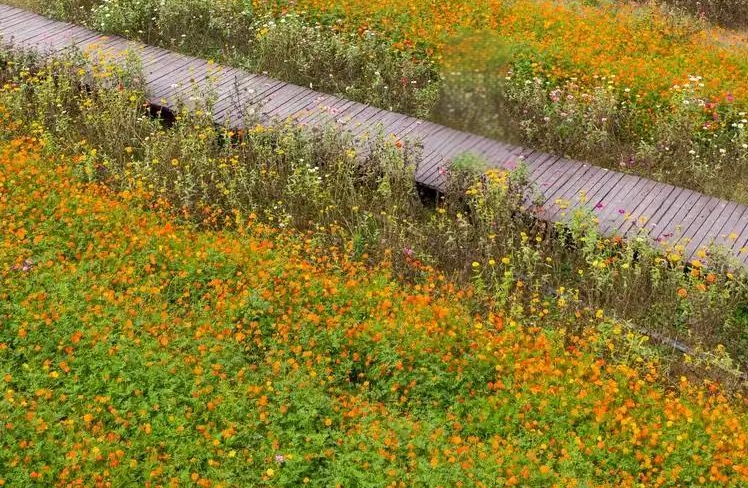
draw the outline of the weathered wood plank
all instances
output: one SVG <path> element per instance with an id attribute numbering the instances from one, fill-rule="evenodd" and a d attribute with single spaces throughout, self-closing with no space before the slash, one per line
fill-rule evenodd
<path id="1" fill-rule="evenodd" d="M 631 189 L 626 197 L 624 197 L 624 213 L 613 214 L 613 219 L 601 227 L 603 234 L 614 234 L 621 237 L 631 224 L 632 215 L 639 204 L 641 200 L 641 196 L 647 194 L 656 188 L 657 182 L 645 179 L 641 179 L 641 181 Z"/>
<path id="2" fill-rule="evenodd" d="M 599 178 L 598 168 L 590 165 L 576 165 L 577 169 L 574 174 L 570 177 L 567 183 L 563 185 L 559 185 L 554 191 L 547 196 L 547 202 L 554 202 L 557 209 L 554 212 L 553 207 L 545 206 L 549 220 L 554 221 L 566 216 L 572 210 L 580 204 L 579 193 L 590 180 L 595 178 Z"/>
<path id="3" fill-rule="evenodd" d="M 641 182 L 641 178 L 629 175 L 622 175 L 619 181 L 615 181 L 609 188 L 604 198 L 600 199 L 602 206 L 597 214 L 598 224 L 601 228 L 606 226 L 619 215 L 626 213 L 623 207 L 627 202 L 626 198 L 631 190 Z"/>
<path id="4" fill-rule="evenodd" d="M 673 234 L 670 239 L 671 244 L 679 243 L 684 244 L 684 240 L 688 239 L 689 235 L 687 231 L 696 219 L 697 216 L 708 209 L 711 197 L 694 192 L 696 199 L 688 210 L 679 211 L 673 216 L 672 221 L 669 225 L 670 228 L 674 229 Z"/>
<path id="5" fill-rule="evenodd" d="M 657 240 L 664 243 L 671 242 L 678 239 L 682 233 L 683 218 L 689 213 L 694 206 L 699 205 L 704 205 L 698 201 L 702 195 L 691 190 L 684 189 L 678 197 L 676 202 L 682 202 L 675 205 L 671 205 L 663 209 L 662 214 L 655 215 L 651 220 L 652 223 L 650 227 L 653 230 L 652 237 Z"/>
<path id="6" fill-rule="evenodd" d="M 732 209 L 728 205 L 727 201 L 712 197 L 703 211 L 698 215 L 694 219 L 684 234 L 688 239 L 685 248 L 685 254 L 690 255 L 697 250 L 698 245 L 707 235 L 711 228 L 721 217 L 723 213 L 727 212 L 732 213 Z"/>
<path id="7" fill-rule="evenodd" d="M 631 217 L 629 221 L 629 225 L 618 228 L 621 235 L 628 236 L 633 234 L 637 234 L 642 230 L 646 231 L 648 225 L 651 221 L 651 215 L 654 215 L 661 207 L 666 202 L 672 197 L 675 192 L 679 189 L 671 185 L 662 184 L 657 186 L 654 190 L 648 193 L 634 209 L 631 213 Z"/>
<path id="8" fill-rule="evenodd" d="M 742 206 L 734 202 L 724 201 L 716 208 L 723 208 L 722 212 L 718 216 L 711 225 L 706 225 L 702 226 L 701 230 L 695 234 L 694 238 L 686 248 L 686 254 L 692 255 L 698 250 L 703 248 L 707 250 L 711 245 L 719 243 L 721 244 L 726 242 L 730 231 L 726 234 L 722 234 L 723 229 L 729 226 L 737 220 L 743 210 Z"/>

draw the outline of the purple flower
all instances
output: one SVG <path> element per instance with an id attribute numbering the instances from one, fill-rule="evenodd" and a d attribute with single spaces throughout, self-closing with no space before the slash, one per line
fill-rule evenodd
<path id="1" fill-rule="evenodd" d="M 602 209 L 604 206 L 605 205 L 601 202 L 600 202 L 596 204 L 595 209 Z"/>
<path id="2" fill-rule="evenodd" d="M 625 209 L 618 209 L 618 213 L 620 214 L 624 214 L 626 213 Z"/>
<path id="3" fill-rule="evenodd" d="M 276 454 L 274 458 L 276 463 L 281 464 L 283 464 L 285 461 L 285 456 L 281 454 Z"/>
<path id="4" fill-rule="evenodd" d="M 30 259 L 25 259 L 22 265 L 17 265 L 19 264 L 14 265 L 11 269 L 14 271 L 20 271 L 27 272 L 33 269 L 35 265 L 34 266 L 34 262 Z"/>
<path id="5" fill-rule="evenodd" d="M 406 249 L 403 249 L 404 254 L 409 257 L 413 257 L 414 253 L 413 249 L 409 248 L 404 248 Z"/>

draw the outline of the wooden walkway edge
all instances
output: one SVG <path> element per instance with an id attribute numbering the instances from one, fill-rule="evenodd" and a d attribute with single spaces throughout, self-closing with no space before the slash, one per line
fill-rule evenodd
<path id="1" fill-rule="evenodd" d="M 412 117 L 387 111 L 263 76 L 113 36 L 106 36 L 69 23 L 55 21 L 27 11 L 0 4 L 0 41 L 5 48 L 29 50 L 51 57 L 73 49 L 119 59 L 127 52 L 140 58 L 151 103 L 169 108 L 191 103 L 190 97 L 199 89 L 210 90 L 215 97 L 213 116 L 217 123 L 242 129 L 243 107 L 254 105 L 260 107 L 262 120 L 293 118 L 297 124 L 311 127 L 334 120 L 357 137 L 382 127 L 383 133 L 399 140 L 420 141 L 422 145 L 422 158 L 416 170 L 416 182 L 439 190 L 445 186 L 445 170 L 456 156 L 468 152 L 478 155 L 494 167 L 514 168 L 521 159 L 527 165 L 531 179 L 544 197 L 543 218 L 550 221 L 562 221 L 577 207 L 583 205 L 591 209 L 598 218 L 600 230 L 607 235 L 634 236 L 643 230 L 656 242 L 684 242 L 684 256 L 690 258 L 709 245 L 718 245 L 730 251 L 744 267 L 748 267 L 748 206 L 670 185 L 525 148 L 514 146 Z"/>

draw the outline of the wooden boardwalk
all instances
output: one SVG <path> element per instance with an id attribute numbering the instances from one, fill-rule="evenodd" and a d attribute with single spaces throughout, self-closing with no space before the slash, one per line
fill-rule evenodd
<path id="1" fill-rule="evenodd" d="M 681 238 L 686 245 L 685 254 L 690 258 L 701 248 L 714 244 L 728 248 L 744 265 L 748 265 L 748 207 L 685 189 L 567 159 L 538 151 L 510 145 L 422 120 L 322 93 L 267 77 L 224 66 L 113 36 L 105 36 L 72 24 L 54 21 L 32 13 L 0 4 L 0 37 L 4 46 L 34 51 L 46 55 L 56 55 L 73 48 L 118 60 L 127 52 L 140 58 L 151 104 L 174 108 L 183 103 L 189 105 L 195 89 L 210 90 L 215 98 L 213 113 L 216 123 L 242 128 L 244 107 L 257 105 L 262 120 L 291 117 L 300 125 L 313 126 L 336 120 L 342 127 L 357 136 L 380 129 L 386 134 L 401 140 L 420 141 L 423 147 L 422 156 L 416 171 L 416 181 L 439 190 L 445 183 L 444 170 L 453 158 L 467 151 L 480 155 L 491 165 L 512 168 L 521 160 L 525 162 L 538 189 L 544 195 L 543 218 L 552 221 L 562 220 L 577 206 L 586 205 L 597 215 L 601 232 L 629 237 L 645 228 L 652 240 L 673 242 Z"/>

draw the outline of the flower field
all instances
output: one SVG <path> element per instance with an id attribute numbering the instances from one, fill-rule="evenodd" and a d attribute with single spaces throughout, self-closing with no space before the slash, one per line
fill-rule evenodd
<path id="1" fill-rule="evenodd" d="M 306 236 L 252 222 L 235 230 L 211 231 L 176 222 L 142 191 L 117 191 L 76 177 L 74 163 L 40 138 L 4 138 L 0 152 L 0 318 L 0 364 L 2 370 L 0 484 L 7 486 L 224 486 L 566 486 L 743 486 L 748 482 L 746 402 L 739 396 L 728 400 L 716 383 L 691 384 L 686 378 L 665 390 L 654 365 L 645 362 L 632 365 L 599 354 L 621 343 L 592 332 L 572 341 L 501 311 L 478 317 L 465 307 L 466 294 L 434 274 L 417 287 L 397 283 L 386 266 L 369 267 L 349 258 L 345 249 L 322 247 Z M 18 123 L 4 117 L 5 129 Z"/>
<path id="2" fill-rule="evenodd" d="M 441 1 L 413 2 L 405 0 L 339 0 L 330 2 L 318 0 L 277 0 L 268 2 L 255 0 L 252 5 L 259 11 L 267 10 L 275 14 L 291 12 L 310 17 L 335 28 L 363 33 L 369 30 L 387 39 L 395 49 L 407 49 L 432 58 L 446 69 L 480 69 L 493 58 L 497 49 L 503 48 L 532 61 L 534 74 L 555 83 L 573 79 L 584 85 L 594 85 L 601 79 L 610 81 L 616 91 L 635 90 L 635 94 L 656 103 L 669 100 L 673 86 L 686 84 L 697 75 L 703 83 L 703 93 L 713 102 L 726 104 L 728 94 L 731 102 L 745 102 L 748 95 L 748 46 L 741 42 L 721 43 L 719 37 L 728 35 L 726 31 L 715 29 L 696 29 L 685 23 L 678 25 L 664 14 L 625 4 L 584 5 L 574 2 L 542 0 L 459 0 L 445 9 Z M 472 37 L 475 33 L 486 35 L 482 38 Z"/>
<path id="3" fill-rule="evenodd" d="M 658 3 L 638 4 L 611 1 L 497 0 L 459 0 L 444 8 L 443 2 L 394 0 L 287 1 L 191 0 L 6 0 L 12 4 L 109 32 L 268 74 L 284 80 L 469 131 L 665 181 L 724 198 L 748 203 L 748 45 L 744 34 L 711 25 L 695 17 Z M 730 0 L 718 4 L 721 10 Z"/>

